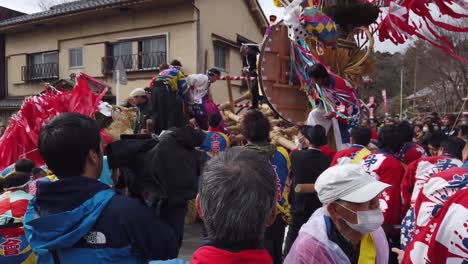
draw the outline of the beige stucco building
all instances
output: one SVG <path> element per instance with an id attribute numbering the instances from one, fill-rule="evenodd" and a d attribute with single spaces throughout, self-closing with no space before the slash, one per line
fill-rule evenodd
<path id="1" fill-rule="evenodd" d="M 127 71 L 128 84 L 121 86 L 120 95 L 125 96 L 134 88 L 147 86 L 159 64 L 178 58 L 184 66 L 183 71 L 187 74 L 204 72 L 209 67 L 220 67 L 225 74 L 240 75 L 243 63 L 243 59 L 239 53 L 240 44 L 246 42 L 260 42 L 267 22 L 257 0 L 90 0 L 74 2 L 56 6 L 45 12 L 29 15 L 20 16 L 0 21 L 0 48 L 5 48 L 0 54 L 5 70 L 3 75 L 0 71 L 0 89 L 4 95 L 0 103 L 0 112 L 3 103 L 18 101 L 26 96 L 36 94 L 44 89 L 44 83 L 60 79 L 69 79 L 71 74 L 83 72 L 110 86 L 115 95 L 115 85 L 112 73 L 119 58 Z M 212 90 L 215 100 L 222 102 L 227 100 L 226 84 L 222 82 L 215 83 Z M 240 87 L 240 83 L 235 83 L 235 90 Z"/>

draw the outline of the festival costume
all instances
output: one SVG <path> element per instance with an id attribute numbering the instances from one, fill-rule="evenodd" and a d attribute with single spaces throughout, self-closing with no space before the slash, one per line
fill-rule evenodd
<path id="1" fill-rule="evenodd" d="M 23 217 L 26 211 L 29 202 L 32 198 L 31 195 L 21 190 L 13 190 L 6 192 L 0 196 L 0 263 L 10 264 L 35 264 L 36 260 L 35 256 L 26 238 L 23 226 Z"/>
<path id="2" fill-rule="evenodd" d="M 423 186 L 427 179 L 433 175 L 443 171 L 454 167 L 458 167 L 462 165 L 461 161 L 453 157 L 446 155 L 442 155 L 444 156 L 439 156 L 422 158 L 409 164 L 402 180 L 401 185 L 403 204 L 402 212 L 405 216 L 410 207 L 414 204 L 419 194 L 420 190 Z"/>
<path id="3" fill-rule="evenodd" d="M 412 242 L 406 247 L 403 263 L 407 264 L 428 263 L 465 263 L 468 258 L 467 233 L 468 219 L 467 221 L 468 209 L 468 191 L 466 184 L 467 175 L 463 174 L 463 179 L 452 179 L 457 182 L 464 181 L 465 185 L 464 189 L 461 189 L 451 196 L 442 197 L 448 199 L 439 211 L 414 238 Z"/>
<path id="4" fill-rule="evenodd" d="M 187 95 L 189 91 L 189 87 L 186 79 L 182 71 L 174 67 L 172 67 L 159 73 L 159 75 L 153 78 L 150 84 L 152 105 L 152 117 L 155 128 L 155 133 L 158 134 L 163 130 L 173 127 L 180 127 L 186 125 L 186 119 L 184 111 L 184 103 L 187 98 Z"/>
<path id="5" fill-rule="evenodd" d="M 324 208 L 319 208 L 312 216 L 307 223 L 303 225 L 296 240 L 293 245 L 289 253 L 283 263 L 306 264 L 322 263 L 327 264 L 341 264 L 352 263 L 343 249 L 332 240 L 332 235 L 331 231 L 334 224 L 326 213 Z M 364 236 L 368 241 L 362 239 L 358 257 L 360 263 L 369 263 L 384 264 L 388 263 L 389 249 L 385 234 L 382 227 L 373 232 L 370 240 L 369 235 Z M 374 252 L 374 256 L 366 256 L 371 259 L 366 262 L 361 262 L 361 256 L 369 252 Z"/>
<path id="6" fill-rule="evenodd" d="M 401 161 L 408 165 L 412 162 L 421 158 L 427 157 L 427 154 L 425 150 L 422 146 L 417 143 L 411 142 L 407 142 L 403 147 L 400 152 L 399 157 Z"/>
<path id="7" fill-rule="evenodd" d="M 225 249 L 216 247 L 211 245 L 201 247 L 194 252 L 191 264 L 216 264 L 220 263 L 227 264 L 236 264 L 240 263 L 245 264 L 272 264 L 272 259 L 267 250 L 261 249 L 255 249 L 233 250 Z"/>
<path id="8" fill-rule="evenodd" d="M 384 224 L 393 225 L 400 225 L 402 216 L 401 213 L 401 202 L 400 185 L 405 171 L 404 168 L 398 159 L 394 157 L 391 153 L 385 151 L 385 150 L 380 149 L 375 153 L 371 154 L 364 158 L 361 164 L 362 168 L 377 180 L 392 185 L 392 187 L 382 192 L 379 200 L 381 209 L 384 216 Z"/>
<path id="9" fill-rule="evenodd" d="M 428 177 L 419 192 L 415 202 L 411 206 L 402 222 L 401 236 L 402 248 L 405 248 L 421 230 L 426 227 L 431 220 L 438 214 L 449 198 L 453 196 L 457 192 L 462 189 L 467 188 L 468 182 L 468 170 L 463 168 L 454 167 L 435 174 Z"/>
<path id="10" fill-rule="evenodd" d="M 341 164 L 341 161 L 343 161 L 346 159 L 348 159 L 353 160 L 360 151 L 365 148 L 364 146 L 354 144 L 356 145 L 352 145 L 350 148 L 337 152 L 336 154 L 332 160 L 330 166 L 334 166 L 338 164 Z"/>
<path id="11" fill-rule="evenodd" d="M 207 133 L 207 134 L 206 138 L 200 148 L 205 152 L 207 160 L 209 160 L 220 152 L 225 151 L 226 149 L 230 147 L 230 141 L 227 135 L 223 133 L 218 129 L 212 128 L 211 127 Z"/>

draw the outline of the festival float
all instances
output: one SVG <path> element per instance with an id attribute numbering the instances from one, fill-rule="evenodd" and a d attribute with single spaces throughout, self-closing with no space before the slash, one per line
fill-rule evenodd
<path id="1" fill-rule="evenodd" d="M 294 145 L 291 140 L 295 132 L 293 126 L 299 124 L 322 124 L 327 130 L 330 145 L 339 150 L 346 147 L 343 141 L 342 128 L 347 128 L 357 125 L 363 110 L 370 112 L 376 107 L 373 101 L 367 105 L 357 98 L 357 89 L 365 83 L 367 77 L 373 70 L 373 63 L 371 58 L 377 34 L 380 41 L 388 40 L 397 45 L 402 44 L 414 37 L 428 42 L 461 61 L 468 62 L 465 58 L 458 56 L 453 45 L 439 33 L 438 29 L 456 32 L 467 32 L 468 28 L 458 26 L 457 21 L 467 17 L 468 7 L 464 1 L 455 1 L 363 0 L 272 0 L 276 6 L 284 8 L 284 20 L 270 25 L 261 44 L 258 64 L 259 86 L 267 104 L 263 110 L 270 118 L 273 126 L 272 141 L 291 149 Z M 323 64 L 335 81 L 344 84 L 345 89 L 322 87 L 311 80 L 307 75 L 307 68 L 315 64 Z M 241 117 L 228 110 L 224 112 L 230 126 L 235 132 L 239 127 L 238 122 Z M 448 17 L 451 23 L 436 19 L 431 11 L 439 9 L 440 16 Z M 224 105 L 229 106 L 246 98 L 242 97 Z M 458 14 L 456 6 L 466 11 Z"/>

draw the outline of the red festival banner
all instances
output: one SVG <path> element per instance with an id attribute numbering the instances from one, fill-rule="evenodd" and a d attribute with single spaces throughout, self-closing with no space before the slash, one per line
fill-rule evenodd
<path id="1" fill-rule="evenodd" d="M 387 98 L 386 91 L 385 89 L 381 91 L 384 105 L 385 116 L 388 116 L 388 109 Z"/>

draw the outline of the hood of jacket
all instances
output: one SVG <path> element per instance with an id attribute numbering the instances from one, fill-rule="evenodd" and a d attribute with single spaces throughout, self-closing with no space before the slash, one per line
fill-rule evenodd
<path id="1" fill-rule="evenodd" d="M 165 133 L 160 139 L 162 143 L 163 142 L 168 139 L 172 139 L 185 148 L 192 150 L 201 145 L 206 137 L 206 135 L 203 131 L 194 129 L 190 127 L 180 127 L 178 128 L 171 129 L 169 133 Z"/>
<path id="2" fill-rule="evenodd" d="M 86 235 L 95 224 L 104 209 L 115 194 L 115 191 L 99 181 L 79 176 L 64 178 L 55 182 L 38 182 L 38 187 L 36 195 L 29 204 L 24 219 L 24 227 L 28 240 L 35 252 L 39 255 L 48 254 L 48 250 L 53 249 L 70 248 Z"/>
<path id="3" fill-rule="evenodd" d="M 260 144 L 249 144 L 245 145 L 245 147 L 256 151 L 263 155 L 269 160 L 271 159 L 274 154 L 277 150 L 277 147 L 271 144 L 267 143 L 262 143 Z"/>

